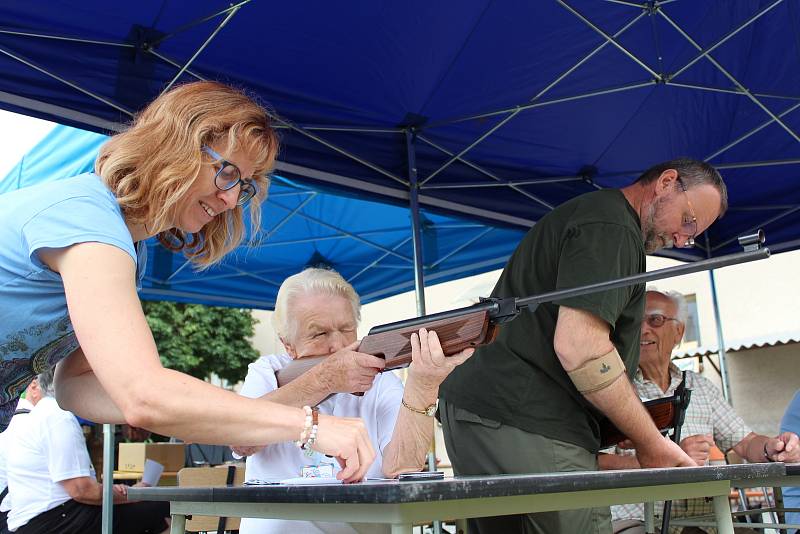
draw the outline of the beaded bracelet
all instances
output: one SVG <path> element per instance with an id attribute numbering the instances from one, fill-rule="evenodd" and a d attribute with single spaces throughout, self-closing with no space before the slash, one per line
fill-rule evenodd
<path id="1" fill-rule="evenodd" d="M 301 408 L 305 411 L 305 417 L 304 428 L 301 434 L 299 439 L 294 442 L 297 447 L 304 448 L 309 438 L 309 436 L 313 429 L 313 412 L 311 407 L 306 405 Z"/>
<path id="2" fill-rule="evenodd" d="M 306 441 L 301 448 L 305 451 L 307 455 L 311 456 L 313 452 L 312 448 L 317 438 L 319 419 L 319 409 L 315 406 L 312 410 L 312 423 L 308 439 Z"/>

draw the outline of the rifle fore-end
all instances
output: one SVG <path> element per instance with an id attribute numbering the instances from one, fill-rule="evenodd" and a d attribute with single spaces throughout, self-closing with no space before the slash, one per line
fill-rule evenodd
<path id="1" fill-rule="evenodd" d="M 498 326 L 492 323 L 487 311 L 479 311 L 454 318 L 435 321 L 429 323 L 368 335 L 363 339 L 358 350 L 362 352 L 384 358 L 386 362 L 386 370 L 396 369 L 404 367 L 411 363 L 411 335 L 423 327 L 429 331 L 435 331 L 438 337 L 445 357 L 458 353 L 467 348 L 474 347 L 490 343 L 495 339 L 498 331 Z"/>
<path id="2" fill-rule="evenodd" d="M 487 311 L 480 311 L 449 319 L 434 321 L 421 325 L 367 335 L 361 342 L 358 351 L 386 359 L 385 371 L 407 367 L 411 362 L 411 334 L 416 333 L 423 327 L 430 331 L 436 332 L 445 355 L 450 356 L 470 347 L 475 347 L 490 343 L 494 340 L 499 330 L 498 325 L 492 323 Z M 276 373 L 279 388 L 287 384 L 323 361 L 327 356 L 298 358 Z"/>

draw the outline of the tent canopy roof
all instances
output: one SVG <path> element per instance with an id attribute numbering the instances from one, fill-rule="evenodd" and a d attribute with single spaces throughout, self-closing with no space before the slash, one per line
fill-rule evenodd
<path id="1" fill-rule="evenodd" d="M 217 79 L 243 86 L 270 104 L 278 116 L 284 144 L 279 170 L 287 177 L 398 203 L 407 202 L 409 188 L 408 139 L 412 137 L 423 208 L 521 229 L 529 226 L 562 201 L 598 187 L 616 187 L 628 183 L 653 163 L 685 155 L 710 161 L 722 170 L 729 187 L 731 210 L 700 239 L 701 248 L 672 255 L 689 259 L 738 251 L 735 237 L 763 226 L 773 251 L 797 247 L 800 191 L 794 184 L 800 156 L 800 71 L 797 67 L 800 6 L 788 0 L 705 1 L 557 0 L 550 2 L 467 0 L 459 2 L 379 1 L 347 5 L 318 1 L 280 3 L 210 0 L 189 3 L 154 0 L 117 4 L 92 0 L 57 3 L 34 0 L 7 6 L 0 35 L 0 106 L 96 130 L 113 130 L 170 84 L 199 79 Z"/>

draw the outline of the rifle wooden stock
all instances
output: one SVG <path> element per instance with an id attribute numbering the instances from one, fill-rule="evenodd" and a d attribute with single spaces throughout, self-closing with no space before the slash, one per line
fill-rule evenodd
<path id="1" fill-rule="evenodd" d="M 499 327 L 490 320 L 488 311 L 484 310 L 448 319 L 435 320 L 424 325 L 428 331 L 435 331 L 439 338 L 444 354 L 448 356 L 458 353 L 467 348 L 491 343 L 496 337 Z M 386 362 L 385 370 L 392 370 L 408 366 L 411 362 L 411 334 L 418 332 L 421 326 L 411 326 L 368 335 L 362 339 L 358 351 L 383 358 Z M 279 387 L 287 384 L 323 361 L 327 356 L 307 357 L 295 360 L 276 373 Z"/>
<path id="2" fill-rule="evenodd" d="M 670 429 L 675 429 L 672 439 L 675 443 L 680 443 L 680 429 L 684 422 L 686 413 L 691 397 L 692 390 L 687 388 L 686 379 L 686 372 L 683 372 L 682 382 L 677 386 L 673 395 L 669 397 L 655 399 L 642 403 L 659 431 L 665 434 Z M 629 438 L 617 428 L 610 420 L 606 419 L 601 426 L 601 448 L 610 447 Z"/>
<path id="3" fill-rule="evenodd" d="M 676 417 L 676 409 L 673 397 L 650 400 L 643 403 L 658 430 L 662 433 L 670 429 L 674 426 Z M 615 426 L 611 421 L 606 419 L 604 424 L 601 427 L 601 448 L 611 447 L 629 438 Z"/>

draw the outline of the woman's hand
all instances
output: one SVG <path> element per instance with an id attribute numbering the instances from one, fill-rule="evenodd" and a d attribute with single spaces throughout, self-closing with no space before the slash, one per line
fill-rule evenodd
<path id="1" fill-rule="evenodd" d="M 362 481 L 368 469 L 374 461 L 376 454 L 372 445 L 363 420 L 356 418 L 347 418 L 319 415 L 317 438 L 313 446 L 315 450 L 337 459 L 342 468 L 336 477 L 346 483 Z"/>

